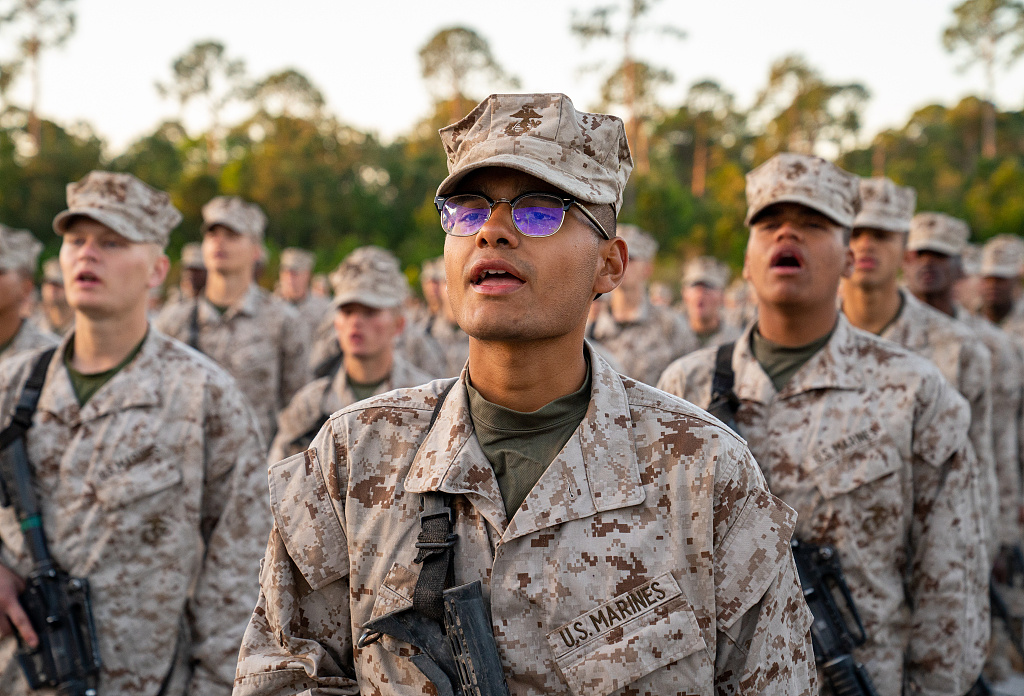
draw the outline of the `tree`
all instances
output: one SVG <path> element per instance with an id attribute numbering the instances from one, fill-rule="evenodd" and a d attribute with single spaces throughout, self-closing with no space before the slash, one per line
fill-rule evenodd
<path id="1" fill-rule="evenodd" d="M 764 124 L 765 135 L 759 142 L 758 160 L 763 160 L 782 150 L 809 154 L 814 153 L 821 143 L 829 142 L 840 153 L 855 143 L 860 126 L 860 115 L 869 96 L 868 90 L 859 83 L 833 84 L 828 82 L 800 56 L 792 55 L 778 60 L 771 66 L 768 84 L 759 94 L 752 111 L 752 118 Z"/>
<path id="2" fill-rule="evenodd" d="M 19 37 L 19 57 L 0 66 L 0 95 L 4 95 L 20 72 L 22 63 L 26 64 L 31 81 L 31 99 L 29 107 L 29 130 L 37 150 L 41 148 L 41 127 L 38 111 L 41 92 L 40 57 L 46 49 L 62 46 L 70 37 L 75 30 L 76 17 L 73 7 L 73 0 L 0 0 L 0 24 L 8 24 Z"/>
<path id="3" fill-rule="evenodd" d="M 983 132 L 982 155 L 987 158 L 996 157 L 995 86 L 995 68 L 1002 55 L 1007 67 L 1024 53 L 1024 4 L 1019 0 L 966 0 L 953 9 L 955 21 L 943 31 L 942 40 L 944 46 L 949 53 L 965 52 L 966 56 L 960 70 L 981 62 L 985 75 L 985 95 L 986 105 L 983 116 Z M 1015 39 L 1010 46 L 1007 39 Z"/>
<path id="4" fill-rule="evenodd" d="M 267 76 L 248 89 L 246 94 L 259 112 L 268 116 L 285 116 L 318 120 L 321 116 L 325 101 L 321 91 L 302 73 L 294 69 L 286 69 Z"/>
<path id="5" fill-rule="evenodd" d="M 691 179 L 691 193 L 698 198 L 704 197 L 709 155 L 709 140 L 716 140 L 737 129 L 739 118 L 734 109 L 734 97 L 713 80 L 704 80 L 696 83 L 689 89 L 686 100 L 686 107 L 693 121 L 693 139 L 694 149 Z"/>
<path id="6" fill-rule="evenodd" d="M 470 28 L 457 26 L 443 29 L 434 34 L 419 50 L 421 73 L 436 102 L 454 101 L 456 112 L 464 116 L 476 101 L 486 94 L 487 89 L 482 87 L 496 82 L 518 87 L 518 80 L 503 69 L 494 57 L 487 40 Z"/>
<path id="7" fill-rule="evenodd" d="M 221 133 L 221 118 L 224 108 L 230 103 L 243 97 L 246 93 L 245 76 L 245 66 L 242 60 L 228 58 L 224 44 L 209 40 L 196 43 L 172 62 L 172 78 L 170 82 L 156 84 L 157 91 L 162 97 L 176 99 L 182 112 L 191 101 L 198 99 L 205 103 L 209 119 L 207 131 L 207 167 L 211 174 L 216 172 L 218 157 L 217 146 Z"/>
<path id="8" fill-rule="evenodd" d="M 634 43 L 640 34 L 657 33 L 683 39 L 686 33 L 673 26 L 648 27 L 643 20 L 660 0 L 624 0 L 626 7 L 624 24 L 620 27 L 613 26 L 612 18 L 623 8 L 617 5 L 597 7 L 584 17 L 574 16 L 571 28 L 584 45 L 594 40 L 609 39 L 622 45 L 622 59 L 606 80 L 602 91 L 606 104 L 619 104 L 625 107 L 627 140 L 630 144 L 636 171 L 642 175 L 650 169 L 646 125 L 655 115 L 657 87 L 672 83 L 674 79 L 668 71 L 638 60 L 634 53 Z"/>

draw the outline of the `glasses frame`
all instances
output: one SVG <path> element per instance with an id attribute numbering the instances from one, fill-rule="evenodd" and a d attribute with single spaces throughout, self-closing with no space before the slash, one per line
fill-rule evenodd
<path id="1" fill-rule="evenodd" d="M 525 237 L 536 238 L 542 238 L 551 236 L 558 232 L 564 223 L 565 215 L 569 208 L 575 205 L 594 226 L 605 240 L 611 240 L 610 236 L 601 224 L 591 212 L 574 197 L 555 194 L 548 192 L 525 192 L 511 199 L 492 199 L 485 194 L 474 192 L 461 192 L 442 196 L 436 196 L 434 200 L 439 216 L 448 200 L 457 196 L 470 195 L 480 197 L 489 204 L 488 217 L 481 223 L 481 227 L 489 221 L 496 205 L 500 203 L 508 203 L 511 211 L 517 202 L 524 198 L 532 196 L 544 196 L 561 201 L 563 215 L 562 220 L 557 228 L 547 235 L 529 235 L 523 232 L 515 221 L 515 217 L 511 215 L 512 221 L 517 231 Z M 469 237 L 479 233 L 479 227 L 475 232 L 465 235 L 459 235 L 446 231 L 448 235 L 460 237 Z"/>

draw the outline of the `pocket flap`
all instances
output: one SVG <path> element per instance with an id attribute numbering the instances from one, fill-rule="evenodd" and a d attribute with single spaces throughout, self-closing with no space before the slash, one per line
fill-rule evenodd
<path id="1" fill-rule="evenodd" d="M 347 541 L 322 473 L 315 448 L 310 449 L 285 459 L 272 466 L 269 472 L 270 494 L 275 522 L 291 558 L 313 590 L 318 590 L 348 574 Z"/>
<path id="2" fill-rule="evenodd" d="M 817 463 L 815 478 L 817 487 L 824 498 L 830 499 L 847 494 L 859 487 L 880 479 L 898 470 L 902 464 L 897 457 L 888 456 L 878 441 L 868 446 L 847 453 L 839 457 Z"/>
<path id="3" fill-rule="evenodd" d="M 572 694 L 576 695 L 601 696 L 611 693 L 658 669 L 706 648 L 696 617 L 671 573 L 665 573 L 599 606 L 546 635 L 556 663 Z"/>
<path id="4" fill-rule="evenodd" d="M 152 444 L 135 451 L 126 458 L 112 466 L 109 473 L 93 482 L 96 497 L 103 509 L 110 510 L 122 508 L 135 501 L 148 497 L 179 484 L 183 478 L 182 472 L 175 462 L 160 461 L 158 457 L 154 457 L 155 448 Z"/>

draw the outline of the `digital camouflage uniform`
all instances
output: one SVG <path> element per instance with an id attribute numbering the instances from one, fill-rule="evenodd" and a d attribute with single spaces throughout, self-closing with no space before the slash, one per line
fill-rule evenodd
<path id="1" fill-rule="evenodd" d="M 167 308 L 158 318 L 156 327 L 183 342 L 189 342 L 191 318 L 194 308 L 198 306 L 198 349 L 222 366 L 234 377 L 242 392 L 253 406 L 263 438 L 269 443 L 274 433 L 277 414 L 309 379 L 307 354 L 308 336 L 296 311 L 285 302 L 253 284 L 239 303 L 222 314 L 204 297 Z"/>
<path id="2" fill-rule="evenodd" d="M 330 415 L 358 401 L 347 381 L 346 373 L 343 367 L 332 376 L 326 376 L 313 381 L 301 389 L 278 417 L 278 429 L 267 460 L 271 464 L 304 450 L 310 438 L 307 434 L 313 429 L 318 429 Z M 375 394 L 381 394 L 399 388 L 415 386 L 430 382 L 433 378 L 398 356 L 394 355 L 391 373 L 388 378 L 375 390 Z M 306 440 L 296 447 L 300 440 Z"/>
<path id="3" fill-rule="evenodd" d="M 411 648 L 388 637 L 364 649 L 352 648 L 366 620 L 409 606 L 419 569 L 414 544 L 419 530 L 420 492 L 440 490 L 457 494 L 455 584 L 481 579 L 491 606 L 492 624 L 511 694 L 671 694 L 808 693 L 812 656 L 808 635 L 809 613 L 802 602 L 788 543 L 793 514 L 770 495 L 742 442 L 696 408 L 616 374 L 592 351 L 593 387 L 589 413 L 509 524 L 495 475 L 474 434 L 463 377 L 448 396 L 431 431 L 427 429 L 443 381 L 374 398 L 335 414 L 307 450 L 271 467 L 271 499 L 276 519 L 261 576 L 262 593 L 240 655 L 235 695 L 313 693 L 430 694 L 425 678 L 407 659 Z M 654 587 L 656 600 L 646 609 L 629 604 L 629 594 Z M 603 607 L 607 601 L 622 612 L 619 625 Z"/>
<path id="4" fill-rule="evenodd" d="M 734 349 L 735 392 L 741 401 L 736 421 L 771 489 L 799 513 L 795 536 L 810 543 L 835 545 L 869 642 L 852 654 L 866 666 L 881 696 L 900 696 L 904 677 L 918 690 L 909 693 L 964 695 L 980 672 L 988 642 L 987 559 L 981 535 L 981 512 L 977 506 L 974 456 L 968 440 L 970 408 L 932 364 L 898 346 L 855 329 L 841 314 L 831 339 L 778 393 L 750 350 L 750 326 Z M 705 349 L 676 361 L 661 378 L 658 387 L 700 405 L 709 405 L 716 349 Z"/>
<path id="5" fill-rule="evenodd" d="M 729 277 L 729 268 L 715 257 L 704 256 L 693 259 L 685 265 L 683 277 L 683 289 L 698 285 L 704 285 L 724 293 Z M 742 328 L 733 324 L 726 319 L 724 311 L 720 311 L 718 327 L 714 332 L 707 336 L 700 336 L 689 319 L 685 319 L 694 335 L 699 347 L 705 347 L 721 345 L 734 341 L 742 334 Z M 686 307 L 682 304 L 683 313 L 685 318 Z"/>
<path id="6" fill-rule="evenodd" d="M 56 345 L 60 339 L 56 336 L 44 331 L 25 318 L 21 323 L 20 327 L 12 340 L 0 354 L 0 364 L 25 351 Z"/>
<path id="7" fill-rule="evenodd" d="M 293 306 L 306 326 L 307 335 L 312 336 L 324 320 L 332 315 L 332 304 L 329 298 L 316 296 L 307 289 L 306 296 L 297 302 L 281 298 Z M 296 248 L 287 248 L 282 251 L 280 262 L 280 270 L 290 270 L 304 272 L 312 272 L 315 262 L 315 256 L 307 250 Z"/>
<path id="8" fill-rule="evenodd" d="M 0 224 L 0 271 L 25 273 L 30 279 L 34 275 L 38 262 L 38 258 L 43 246 L 30 232 L 23 230 L 16 230 Z M 33 322 L 27 319 L 21 319 L 19 328 L 5 347 L 0 350 L 0 363 L 23 351 L 54 345 L 59 341 L 58 337 L 41 329 Z"/>
<path id="9" fill-rule="evenodd" d="M 789 545 L 792 512 L 770 494 L 741 440 L 692 406 L 615 373 L 597 352 L 585 348 L 592 369 L 588 411 L 509 521 L 496 475 L 474 431 L 467 390 L 468 368 L 458 380 L 438 381 L 372 398 L 333 415 L 308 450 L 274 465 L 270 477 L 275 523 L 261 577 L 263 594 L 247 633 L 236 680 L 236 694 L 337 693 L 415 694 L 436 693 L 409 659 L 412 648 L 389 637 L 361 648 L 353 647 L 367 619 L 409 607 L 420 566 L 413 563 L 423 492 L 444 491 L 454 495 L 454 583 L 481 579 L 502 666 L 512 694 L 811 694 L 814 690 L 808 612 L 800 597 Z M 441 131 L 452 172 L 437 194 L 466 170 L 494 163 L 531 172 L 586 203 L 618 203 L 631 166 L 622 121 L 603 115 L 577 113 L 565 95 L 493 95 L 462 121 Z M 441 405 L 437 397 L 451 385 Z"/>
<path id="10" fill-rule="evenodd" d="M 696 349 L 697 340 L 681 315 L 669 308 L 656 306 L 646 299 L 637 319 L 629 322 L 620 322 L 615 319 L 608 307 L 604 308 L 594 323 L 592 337 L 616 359 L 626 375 L 648 384 L 654 384 L 664 369 L 675 359 Z"/>
<path id="11" fill-rule="evenodd" d="M 259 555 L 270 524 L 266 502 L 263 448 L 252 411 L 231 378 L 211 361 L 150 327 L 137 354 L 81 407 L 63 360 L 74 335 L 65 338 L 52 358 L 26 443 L 49 547 L 55 562 L 71 575 L 89 579 L 102 664 L 98 693 L 104 696 L 207 695 L 228 694 L 239 644 L 257 592 Z M 95 172 L 67 188 L 69 209 L 56 217 L 53 228 L 61 234 L 68 219 L 84 214 L 133 242 L 166 244 L 168 232 L 182 219 L 165 193 L 155 191 L 130 175 Z M 39 350 L 17 356 L 0 366 L 0 423 L 8 424 Z M 0 562 L 24 578 L 32 563 L 13 508 L 0 508 Z M 14 657 L 17 641 L 11 636 L 0 641 L 0 694 L 24 696 L 30 692 Z M 54 690 L 32 692 L 54 696 Z"/>

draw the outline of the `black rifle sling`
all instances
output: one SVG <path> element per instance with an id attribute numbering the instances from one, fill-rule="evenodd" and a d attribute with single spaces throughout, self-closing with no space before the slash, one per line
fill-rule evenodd
<path id="1" fill-rule="evenodd" d="M 712 386 L 711 401 L 715 402 L 718 398 L 724 398 L 731 402 L 736 399 L 733 391 L 735 379 L 735 374 L 732 368 L 732 357 L 735 346 L 734 341 L 720 346 L 717 350 Z"/>
<path id="2" fill-rule="evenodd" d="M 199 299 L 197 298 L 194 302 L 190 315 L 189 322 L 189 326 L 188 345 L 198 351 L 202 352 L 199 347 L 199 335 L 200 331 L 199 322 Z"/>
<path id="3" fill-rule="evenodd" d="M 423 564 L 414 590 L 413 609 L 421 614 L 441 623 L 444 615 L 443 592 L 454 584 L 454 547 L 458 536 L 453 533 L 454 521 L 454 509 L 452 495 L 440 492 L 428 492 L 423 494 L 424 508 L 420 516 L 421 529 L 416 542 L 418 553 L 414 562 Z M 458 380 L 440 394 L 432 415 L 427 432 L 433 428 L 445 399 Z"/>
<path id="4" fill-rule="evenodd" d="M 56 350 L 55 346 L 43 352 L 37 359 L 19 397 L 11 423 L 0 434 L 0 449 L 4 449 L 17 439 L 24 436 L 27 431 L 32 425 L 32 420 L 40 398 L 48 367 Z"/>

